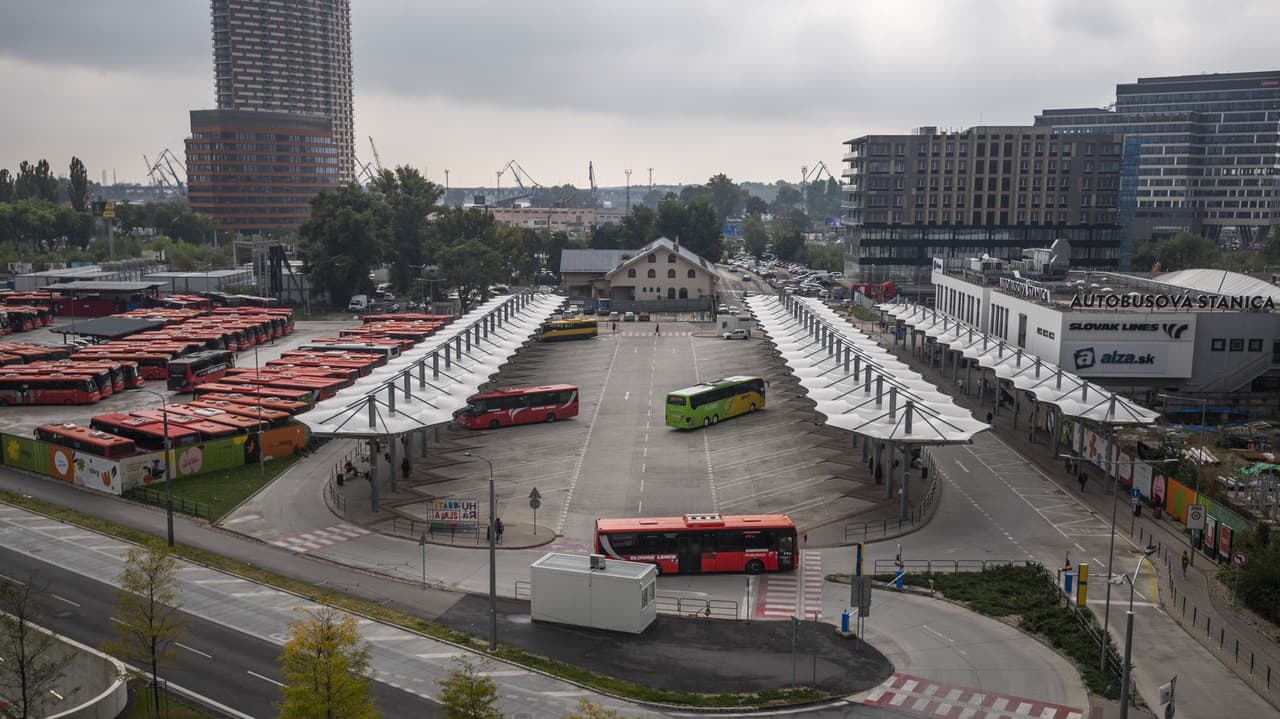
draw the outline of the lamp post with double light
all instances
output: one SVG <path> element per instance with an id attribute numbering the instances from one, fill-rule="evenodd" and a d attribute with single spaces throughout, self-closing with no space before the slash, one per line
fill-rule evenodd
<path id="1" fill-rule="evenodd" d="M 1156 547 L 1150 546 L 1144 549 L 1131 578 L 1128 574 L 1115 575 L 1108 580 L 1108 585 L 1128 582 L 1130 586 L 1130 596 L 1128 609 L 1126 613 L 1126 629 L 1123 661 L 1119 719 L 1127 719 L 1130 693 L 1130 665 L 1132 644 L 1134 615 L 1133 606 L 1136 580 L 1144 560 L 1156 551 Z"/>
<path id="2" fill-rule="evenodd" d="M 164 456 L 164 469 L 166 504 L 167 547 L 173 547 L 175 541 L 174 536 L 173 513 L 172 481 L 170 459 L 171 440 L 169 433 L 167 404 L 165 404 L 166 396 L 157 391 L 139 388 L 134 391 L 144 392 L 155 396 L 161 400 L 162 428 L 164 436 L 163 448 Z M 159 466 L 153 466 L 154 470 Z"/>
<path id="3" fill-rule="evenodd" d="M 485 462 L 489 469 L 489 509 L 488 526 L 489 574 L 489 652 L 497 651 L 496 589 L 496 506 L 493 464 L 487 459 L 471 452 L 465 452 L 464 456 L 473 457 Z"/>

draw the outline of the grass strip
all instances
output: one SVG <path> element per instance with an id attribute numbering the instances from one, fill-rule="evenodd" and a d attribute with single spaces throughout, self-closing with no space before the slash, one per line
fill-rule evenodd
<path id="1" fill-rule="evenodd" d="M 602 693 L 636 701 L 680 707 L 713 708 L 777 707 L 812 703 L 832 698 L 831 694 L 808 688 L 771 690 L 765 692 L 704 694 L 656 689 L 594 672 L 510 646 L 501 646 L 492 654 L 487 653 L 488 639 L 452 629 L 431 621 L 397 610 L 281 575 L 178 542 L 173 549 L 175 556 L 299 595 L 317 603 L 323 603 L 385 623 L 468 648 L 487 656 L 494 656 L 508 662 L 573 682 Z M 156 541 L 156 537 L 145 532 L 26 496 L 0 491 L 0 501 L 130 542 L 141 544 Z"/>
<path id="2" fill-rule="evenodd" d="M 231 469 L 203 474 L 176 478 L 173 485 L 175 511 L 216 521 L 222 517 L 289 468 L 300 459 L 300 454 L 271 460 L 260 467 L 256 462 Z M 155 505 L 159 495 L 164 493 L 163 483 L 124 492 L 124 498 Z"/>

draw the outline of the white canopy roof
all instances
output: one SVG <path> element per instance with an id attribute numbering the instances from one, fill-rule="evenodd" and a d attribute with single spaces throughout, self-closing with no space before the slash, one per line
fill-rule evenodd
<path id="1" fill-rule="evenodd" d="M 980 368 L 992 370 L 997 378 L 1008 381 L 1016 388 L 1031 393 L 1036 401 L 1054 405 L 1066 416 L 1107 424 L 1154 424 L 1159 414 L 1040 358 L 950 318 L 951 332 L 935 332 L 943 315 L 935 310 L 907 303 L 887 303 L 876 306 L 886 315 L 958 351 L 967 359 L 975 360 Z"/>
<path id="2" fill-rule="evenodd" d="M 406 352 L 298 418 L 316 434 L 328 436 L 365 437 L 396 435 L 448 422 L 457 409 L 498 371 L 562 301 L 555 295 L 525 294 L 495 297 Z"/>
<path id="3" fill-rule="evenodd" d="M 975 433 L 989 428 L 896 357 L 818 301 L 790 296 L 784 299 L 762 295 L 745 300 L 759 323 L 826 420 L 827 425 L 880 440 L 919 444 L 967 443 Z"/>

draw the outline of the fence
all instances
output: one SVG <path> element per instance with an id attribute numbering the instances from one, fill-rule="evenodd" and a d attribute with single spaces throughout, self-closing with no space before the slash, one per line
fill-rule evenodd
<path id="1" fill-rule="evenodd" d="M 914 573 L 943 573 L 976 572 L 1000 566 L 1027 566 L 1039 564 L 1032 560 L 963 560 L 902 559 L 903 568 Z M 873 563 L 873 574 L 892 574 L 896 572 L 896 559 L 876 559 Z"/>
<path id="2" fill-rule="evenodd" d="M 327 503 L 332 511 L 342 518 L 346 518 L 346 500 L 344 494 L 338 489 L 333 478 L 330 478 L 326 484 L 326 495 Z"/>
<path id="3" fill-rule="evenodd" d="M 731 600 L 679 597 L 660 592 L 656 593 L 656 612 L 677 616 L 733 620 L 739 619 L 739 602 Z M 514 585 L 514 596 L 518 599 L 532 599 L 531 583 L 524 580 L 515 580 Z"/>
<path id="4" fill-rule="evenodd" d="M 1175 551 L 1165 554 L 1165 568 L 1168 575 L 1169 594 L 1159 597 L 1170 617 L 1273 706 L 1280 706 L 1280 673 L 1273 679 L 1273 669 L 1280 670 L 1280 651 L 1266 652 L 1266 643 L 1259 647 L 1253 640 L 1266 635 L 1256 631 L 1249 637 L 1235 627 L 1228 626 L 1222 619 L 1215 620 L 1212 606 L 1203 608 L 1188 600 L 1187 594 L 1180 592 L 1175 578 Z M 1204 582 L 1218 581 L 1205 573 Z"/>
<path id="5" fill-rule="evenodd" d="M 930 452 L 926 450 L 922 454 L 924 469 L 932 480 L 923 499 L 910 509 L 906 518 L 873 520 L 869 521 L 846 523 L 844 529 L 845 543 L 864 542 L 874 539 L 883 539 L 901 534 L 906 530 L 927 522 L 937 505 L 938 476 L 936 464 Z"/>
<path id="6" fill-rule="evenodd" d="M 451 544 L 456 544 L 459 537 L 465 538 L 470 536 L 474 544 L 479 545 L 483 539 L 487 543 L 487 537 L 484 530 L 488 530 L 486 525 L 483 529 L 479 526 L 473 527 L 450 526 L 423 520 L 401 517 L 397 517 L 392 520 L 391 534 L 415 539 L 425 535 L 430 538 L 437 538 L 448 537 Z"/>
<path id="7" fill-rule="evenodd" d="M 204 519 L 212 524 L 214 520 L 210 506 L 203 502 L 187 499 L 175 494 L 172 498 L 174 511 L 179 513 Z M 126 492 L 126 498 L 163 508 L 168 506 L 168 500 L 165 491 L 147 487 L 136 487 Z"/>

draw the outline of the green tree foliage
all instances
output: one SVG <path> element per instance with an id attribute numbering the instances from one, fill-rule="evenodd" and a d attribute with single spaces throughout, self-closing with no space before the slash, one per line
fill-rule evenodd
<path id="1" fill-rule="evenodd" d="M 810 222 L 808 216 L 798 208 L 790 208 L 775 216 L 773 229 L 776 237 L 781 234 L 796 233 L 802 234 L 810 231 Z"/>
<path id="2" fill-rule="evenodd" d="M 436 698 L 444 708 L 446 719 L 502 719 L 502 713 L 494 706 L 498 699 L 496 684 L 490 677 L 480 674 L 478 666 L 465 657 L 454 658 L 455 666 L 444 679 L 437 681 L 440 691 Z"/>
<path id="3" fill-rule="evenodd" d="M 805 243 L 804 253 L 805 261 L 810 268 L 818 270 L 835 271 L 843 272 L 844 264 L 843 247 L 841 243 L 820 244 L 816 243 Z"/>
<path id="4" fill-rule="evenodd" d="M 744 211 L 745 215 L 763 215 L 769 213 L 769 204 L 762 198 L 755 195 L 748 195 L 745 200 Z"/>
<path id="5" fill-rule="evenodd" d="M 462 241 L 447 248 L 440 252 L 440 266 L 442 274 L 449 284 L 457 288 L 464 312 L 470 307 L 473 293 L 482 299 L 487 295 L 487 288 L 489 284 L 501 281 L 504 273 L 504 261 L 501 255 L 479 237 Z"/>
<path id="6" fill-rule="evenodd" d="M 707 185 L 707 198 L 721 224 L 728 218 L 736 216 L 740 211 L 744 203 L 744 193 L 739 186 L 723 173 L 719 173 L 709 179 Z"/>
<path id="7" fill-rule="evenodd" d="M 128 662 L 146 667 L 153 683 L 157 682 L 162 666 L 166 666 L 174 657 L 174 644 L 185 635 L 186 621 L 177 602 L 176 560 L 165 545 L 154 543 L 129 549 L 116 592 L 115 620 L 113 624 L 114 637 L 104 645 L 103 650 Z M 156 693 L 156 711 L 160 712 L 160 696 Z"/>
<path id="8" fill-rule="evenodd" d="M 829 177 L 825 180 L 815 180 L 808 184 L 805 197 L 806 203 L 805 209 L 809 217 L 822 219 L 836 217 L 840 215 L 841 196 L 840 185 L 834 178 Z"/>
<path id="9" fill-rule="evenodd" d="M 33 574 L 21 581 L 0 580 L 0 659 L 0 684 L 6 700 L 0 703 L 0 716 L 9 719 L 25 719 L 49 715 L 44 700 L 64 677 L 74 657 L 53 634 L 36 629 L 50 619 L 45 602 L 49 594 L 47 586 Z"/>
<path id="10" fill-rule="evenodd" d="M 412 290 L 424 262 L 425 244 L 425 226 L 444 189 L 426 179 L 416 169 L 406 166 L 399 166 L 394 171 L 383 169 L 374 180 L 374 188 L 382 194 L 388 206 L 390 223 L 389 246 L 386 259 L 391 269 L 391 281 L 398 291 Z"/>
<path id="11" fill-rule="evenodd" d="M 1215 243 L 1199 235 L 1180 232 L 1170 239 L 1158 244 L 1155 251 L 1163 271 L 1213 267 L 1220 257 Z"/>
<path id="12" fill-rule="evenodd" d="M 758 259 L 762 257 L 768 248 L 769 236 L 768 231 L 759 215 L 751 214 L 746 217 L 742 227 L 744 248 L 747 253 Z"/>
<path id="13" fill-rule="evenodd" d="M 774 201 L 771 206 L 774 215 L 781 215 L 786 213 L 797 207 L 803 200 L 802 194 L 795 186 L 780 180 L 777 182 L 777 191 Z"/>
<path id="14" fill-rule="evenodd" d="M 773 247 L 774 253 L 779 260 L 790 262 L 799 262 L 804 260 L 805 242 L 800 232 L 792 230 L 775 236 Z"/>
<path id="15" fill-rule="evenodd" d="M 15 181 L 15 199 L 41 199 L 56 203 L 58 196 L 56 178 L 52 176 L 49 163 L 46 159 L 42 159 L 34 165 L 26 161 L 22 161 L 19 166 L 18 176 Z"/>
<path id="16" fill-rule="evenodd" d="M 374 719 L 379 716 L 374 704 L 369 668 L 370 645 L 361 639 L 354 617 L 327 606 L 303 611 L 304 617 L 289 624 L 289 639 L 285 642 L 281 658 L 281 668 L 284 681 L 282 700 L 277 706 L 279 719 Z"/>
<path id="17" fill-rule="evenodd" d="M 1249 560 L 1245 567 L 1232 570 L 1224 570 L 1224 581 L 1233 582 L 1235 578 L 1228 574 L 1233 571 L 1239 571 L 1239 601 L 1271 622 L 1280 622 L 1280 544 L 1273 540 L 1270 527 L 1262 522 L 1256 529 L 1246 534 L 1238 548 L 1246 552 Z"/>
<path id="18" fill-rule="evenodd" d="M 386 203 L 352 183 L 331 191 L 318 194 L 311 202 L 311 215 L 299 228 L 299 253 L 315 289 L 328 291 L 330 300 L 339 305 L 352 295 L 373 289 L 368 273 L 382 261 L 388 224 Z"/>
<path id="19" fill-rule="evenodd" d="M 598 704 L 591 701 L 585 697 L 581 697 L 572 713 L 565 715 L 564 719 L 621 719 L 621 714 L 616 710 L 608 709 Z"/>
<path id="20" fill-rule="evenodd" d="M 81 160 L 73 156 L 70 163 L 69 198 L 72 207 L 79 212 L 85 211 L 87 207 L 88 193 L 88 181 L 86 168 Z"/>
<path id="21" fill-rule="evenodd" d="M 581 190 L 569 183 L 561 186 L 551 187 L 539 187 L 534 189 L 530 199 L 532 206 L 537 207 L 585 208 L 595 207 L 595 200 L 589 189 Z"/>
<path id="22" fill-rule="evenodd" d="M 688 205 L 685 226 L 680 236 L 682 245 L 713 262 L 719 262 L 723 255 L 723 225 L 715 210 L 704 200 L 696 200 Z"/>
<path id="23" fill-rule="evenodd" d="M 4 168 L 0 168 L 0 203 L 6 203 L 16 199 L 14 184 L 14 179 L 9 170 Z"/>

